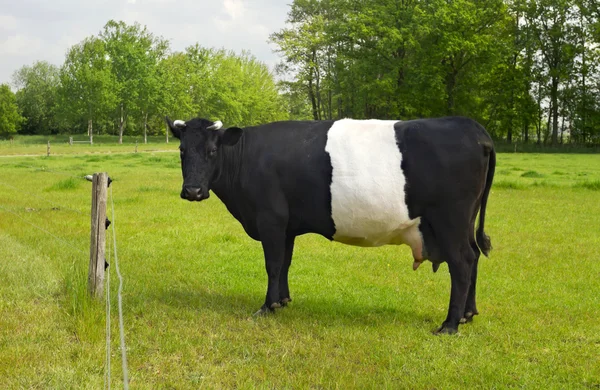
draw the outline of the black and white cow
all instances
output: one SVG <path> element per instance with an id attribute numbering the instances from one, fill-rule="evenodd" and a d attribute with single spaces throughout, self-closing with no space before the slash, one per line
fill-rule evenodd
<path id="1" fill-rule="evenodd" d="M 181 197 L 190 201 L 199 201 L 208 198 L 210 189 L 223 201 L 229 211 L 242 225 L 248 235 L 262 243 L 268 277 L 266 301 L 257 314 L 264 314 L 291 302 L 288 279 L 295 237 L 307 233 L 317 233 L 331 240 L 357 246 L 410 245 L 414 259 L 413 270 L 425 260 L 431 260 L 434 273 L 442 262 L 447 262 L 451 278 L 451 295 L 447 318 L 436 332 L 456 333 L 459 323 L 470 321 L 477 312 L 475 297 L 478 261 L 481 252 L 487 255 L 492 246 L 484 231 L 486 205 L 495 170 L 495 153 L 492 140 L 483 127 L 475 121 L 461 117 L 402 121 L 366 120 L 310 121 L 283 121 L 243 129 L 235 127 L 223 129 L 221 123 L 198 118 L 186 121 L 167 122 L 174 136 L 180 139 L 183 182 Z M 475 233 L 475 219 L 479 212 L 479 225 Z"/>

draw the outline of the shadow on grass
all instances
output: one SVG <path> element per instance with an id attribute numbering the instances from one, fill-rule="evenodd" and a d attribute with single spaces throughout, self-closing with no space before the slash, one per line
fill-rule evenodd
<path id="1" fill-rule="evenodd" d="M 287 319 L 310 323 L 319 322 L 326 326 L 328 325 L 356 327 L 370 327 L 390 325 L 398 325 L 412 327 L 421 327 L 432 330 L 442 322 L 443 318 L 435 318 L 438 313 L 423 314 L 408 306 L 402 308 L 384 301 L 374 302 L 341 301 L 335 297 L 327 298 L 313 296 L 305 297 L 293 298 L 293 302 L 287 307 L 276 310 L 275 314 L 269 317 Z M 259 309 L 262 303 L 262 298 L 250 293 L 242 294 L 234 292 L 211 291 L 191 287 L 190 289 L 181 288 L 158 291 L 145 297 L 154 300 L 161 304 L 193 311 L 210 311 L 219 315 L 249 318 Z"/>

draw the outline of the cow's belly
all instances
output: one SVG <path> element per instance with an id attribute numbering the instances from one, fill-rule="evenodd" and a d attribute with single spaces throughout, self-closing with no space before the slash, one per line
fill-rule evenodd
<path id="1" fill-rule="evenodd" d="M 379 246 L 389 244 L 407 244 L 420 252 L 422 239 L 418 228 L 420 219 L 411 220 L 405 200 L 406 196 L 405 191 L 406 180 L 401 168 L 402 156 L 397 145 L 394 128 L 395 121 L 382 121 L 370 120 L 366 121 L 342 120 L 334 123 L 328 132 L 326 150 L 330 156 L 332 168 L 331 197 L 331 211 L 335 229 L 333 240 L 352 245 L 365 246 Z"/>
<path id="2" fill-rule="evenodd" d="M 386 245 L 399 245 L 406 244 L 410 246 L 415 252 L 420 253 L 422 249 L 422 237 L 419 228 L 420 217 L 398 226 L 396 229 L 387 231 L 382 229 L 378 230 L 371 230 L 363 229 L 362 231 L 350 232 L 337 232 L 334 236 L 334 241 L 356 246 L 371 247 Z"/>

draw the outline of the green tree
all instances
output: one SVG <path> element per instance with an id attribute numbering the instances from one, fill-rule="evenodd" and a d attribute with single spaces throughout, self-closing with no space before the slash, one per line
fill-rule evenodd
<path id="1" fill-rule="evenodd" d="M 7 84 L 0 84 L 0 136 L 6 137 L 7 136 L 11 136 L 17 132 L 24 119 L 19 113 L 19 109 L 16 102 L 16 97 Z"/>
<path id="2" fill-rule="evenodd" d="M 117 103 L 116 108 L 119 133 L 119 143 L 122 143 L 122 137 L 127 121 L 131 118 L 147 121 L 147 114 L 156 106 L 155 95 L 158 91 L 157 74 L 156 68 L 161 59 L 165 56 L 168 49 L 168 44 L 164 39 L 155 36 L 144 27 L 137 23 L 129 25 L 122 21 L 110 20 L 99 35 L 105 45 L 107 56 L 115 81 L 115 90 L 117 97 Z"/>
<path id="3" fill-rule="evenodd" d="M 241 125 L 252 125 L 287 118 L 283 102 L 273 76 L 265 65 L 258 61 L 248 53 L 243 53 L 239 55 L 223 50 L 204 49 L 197 44 L 186 49 L 188 80 L 188 92 L 191 98 L 191 107 L 193 112 L 200 116 L 219 119 L 226 123 Z"/>
<path id="4" fill-rule="evenodd" d="M 190 79 L 193 72 L 192 64 L 188 57 L 183 53 L 178 52 L 170 55 L 159 62 L 157 69 L 157 73 L 158 83 L 160 87 L 160 98 L 158 102 L 160 115 L 155 119 L 157 128 L 163 128 L 167 143 L 170 131 L 164 121 L 164 112 L 173 118 L 187 118 L 192 117 L 195 113 L 193 105 L 191 90 L 192 86 Z"/>
<path id="5" fill-rule="evenodd" d="M 533 2 L 534 12 L 534 18 L 530 21 L 534 27 L 538 37 L 541 54 L 550 78 L 550 112 L 552 131 L 551 141 L 553 145 L 558 145 L 559 112 L 560 108 L 559 99 L 559 91 L 562 83 L 569 78 L 576 51 L 573 21 L 575 17 L 573 2 L 568 0 L 541 0 Z"/>
<path id="6" fill-rule="evenodd" d="M 30 66 L 24 66 L 18 70 L 13 75 L 13 84 L 18 90 L 16 94 L 17 102 L 23 115 L 27 119 L 22 128 L 22 132 L 28 134 L 45 134 L 58 133 L 61 127 L 56 117 L 57 103 L 57 94 L 60 83 L 59 70 L 56 66 L 44 61 L 39 61 Z"/>
<path id="7" fill-rule="evenodd" d="M 116 94 L 114 90 L 115 80 L 108 60 L 104 42 L 96 37 L 90 37 L 71 47 L 67 53 L 65 62 L 60 71 L 61 86 L 59 90 L 60 104 L 60 114 L 75 127 L 87 122 L 88 135 L 92 135 L 94 122 L 99 129 L 101 124 L 107 128 L 110 124 L 110 118 L 116 104 Z"/>

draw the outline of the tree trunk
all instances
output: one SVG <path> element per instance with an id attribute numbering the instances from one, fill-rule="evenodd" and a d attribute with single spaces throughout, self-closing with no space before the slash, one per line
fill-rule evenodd
<path id="1" fill-rule="evenodd" d="M 313 118 L 314 120 L 318 120 L 318 115 L 316 99 L 314 94 L 312 78 L 308 80 L 308 92 L 312 107 Z"/>
<path id="2" fill-rule="evenodd" d="M 144 144 L 147 144 L 147 123 L 148 113 L 145 113 L 144 116 Z"/>
<path id="3" fill-rule="evenodd" d="M 543 113 L 542 111 L 541 104 L 542 97 L 541 96 L 541 83 L 538 83 L 538 97 L 537 101 L 538 105 L 538 117 L 536 129 L 537 135 L 537 143 L 540 144 L 542 139 L 541 138 L 541 125 Z"/>
<path id="4" fill-rule="evenodd" d="M 119 144 L 122 144 L 124 127 L 125 124 L 123 114 L 123 104 L 121 104 L 120 109 L 121 113 L 119 125 Z"/>
<path id="5" fill-rule="evenodd" d="M 316 75 L 316 94 L 317 104 L 318 120 L 321 120 L 323 115 L 323 111 L 321 94 L 320 87 L 320 78 L 319 74 L 317 69 L 317 71 L 315 71 Z"/>
<path id="6" fill-rule="evenodd" d="M 565 115 L 563 114 L 562 118 L 562 122 L 560 136 L 560 143 L 562 146 L 563 142 L 563 137 L 565 126 Z"/>
<path id="7" fill-rule="evenodd" d="M 552 102 L 549 108 L 547 122 L 546 129 L 544 133 L 544 138 L 543 143 L 546 144 L 548 143 L 548 138 L 550 137 L 550 133 L 552 132 L 551 125 L 552 120 L 553 116 L 554 108 L 552 104 Z M 554 135 L 552 133 L 552 135 L 552 139 Z"/>
<path id="8" fill-rule="evenodd" d="M 455 91 L 457 72 L 456 70 L 452 70 L 452 72 L 449 72 L 446 77 L 446 81 L 447 103 L 447 114 L 452 116 L 455 112 Z"/>
<path id="9" fill-rule="evenodd" d="M 582 81 L 581 85 L 582 97 L 582 110 L 583 114 L 581 117 L 582 134 L 585 130 L 587 125 L 587 102 L 586 79 L 587 74 L 586 59 L 586 42 L 584 29 L 582 27 L 581 32 L 582 46 Z M 580 22 L 583 26 L 583 13 L 580 13 Z"/>
<path id="10" fill-rule="evenodd" d="M 329 48 L 328 53 L 328 65 L 327 63 L 328 70 L 328 74 L 327 76 L 330 81 L 328 89 L 327 102 L 328 107 L 327 109 L 328 116 L 327 114 L 327 119 L 331 120 L 333 116 L 332 113 L 333 113 L 333 109 L 332 104 L 333 106 L 332 96 L 333 98 L 332 89 L 332 77 L 331 56 L 330 51 L 331 53 L 331 48 Z"/>
<path id="11" fill-rule="evenodd" d="M 552 145 L 554 146 L 558 144 L 558 86 L 559 82 L 558 77 L 552 77 L 551 92 L 551 107 L 552 129 Z M 549 119 L 550 122 L 550 116 Z"/>
<path id="12" fill-rule="evenodd" d="M 88 122 L 88 134 L 90 141 L 91 146 L 93 143 L 93 126 L 92 119 L 89 119 Z"/>

